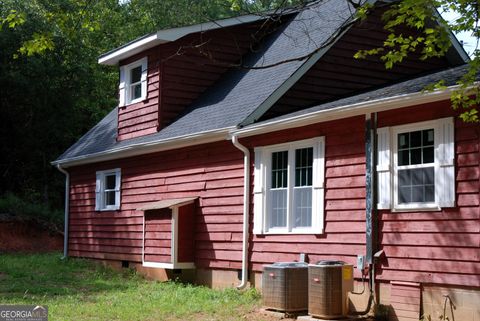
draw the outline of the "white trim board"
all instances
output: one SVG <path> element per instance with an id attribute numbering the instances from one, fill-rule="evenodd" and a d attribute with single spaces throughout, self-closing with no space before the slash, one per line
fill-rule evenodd
<path id="1" fill-rule="evenodd" d="M 171 269 L 195 269 L 195 267 L 194 263 L 179 263 L 175 264 L 171 263 L 148 262 L 143 262 L 142 265 L 144 267 L 156 268 Z"/>
<path id="2" fill-rule="evenodd" d="M 98 64 L 109 65 L 117 65 L 119 61 L 161 44 L 177 40 L 189 34 L 198 32 L 202 32 L 248 23 L 260 20 L 267 18 L 261 15 L 251 15 L 253 14 L 213 21 L 182 27 L 160 30 L 155 33 L 139 38 L 102 55 L 98 59 Z"/>
<path id="3" fill-rule="evenodd" d="M 296 116 L 287 117 L 277 120 L 267 121 L 257 124 L 253 124 L 244 128 L 232 130 L 229 134 L 238 136 L 239 138 L 251 136 L 277 131 L 315 124 L 333 120 L 362 115 L 370 113 L 407 107 L 450 99 L 451 93 L 459 87 L 455 85 L 447 88 L 448 89 L 429 92 L 418 92 L 356 103 L 348 105 L 344 105 L 329 109 L 312 112 Z"/>
<path id="4" fill-rule="evenodd" d="M 134 156 L 175 149 L 219 141 L 228 139 L 228 132 L 236 127 L 232 126 L 230 127 L 207 131 L 165 139 L 143 143 L 129 145 L 124 147 L 115 148 L 105 151 L 80 156 L 58 161 L 51 162 L 52 165 L 60 164 L 64 168 L 103 161 L 112 160 Z"/>
<path id="5" fill-rule="evenodd" d="M 184 201 L 184 202 L 165 207 L 163 208 L 169 208 L 171 211 L 171 240 L 170 257 L 171 263 L 145 262 L 145 212 L 149 210 L 144 210 L 143 216 L 142 239 L 142 266 L 155 268 L 174 269 L 191 269 L 195 268 L 194 262 L 178 262 L 178 225 L 179 207 L 194 203 L 195 199 Z"/>

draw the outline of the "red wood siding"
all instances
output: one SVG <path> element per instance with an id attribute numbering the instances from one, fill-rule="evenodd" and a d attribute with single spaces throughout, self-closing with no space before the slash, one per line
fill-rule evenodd
<path id="1" fill-rule="evenodd" d="M 403 282 L 391 282 L 391 291 L 390 296 L 391 308 L 389 312 L 389 320 L 394 321 L 416 321 L 420 320 L 421 294 L 421 285 L 417 283 Z"/>
<path id="2" fill-rule="evenodd" d="M 241 268 L 241 263 L 243 172 L 243 154 L 227 141 L 221 142 L 114 161 L 71 168 L 69 254 L 75 256 L 141 262 L 143 212 L 135 210 L 147 203 L 165 199 L 200 196 L 195 208 L 195 220 L 180 222 L 179 230 L 195 229 L 195 263 L 197 267 Z M 121 191 L 121 211 L 95 211 L 95 171 L 117 167 L 121 169 L 122 180 Z M 190 242 L 192 234 L 186 235 L 179 234 L 179 242 Z M 192 253 L 179 251 L 179 256 L 186 256 Z M 189 227 L 189 222 L 195 225 Z"/>
<path id="3" fill-rule="evenodd" d="M 457 207 L 433 212 L 413 212 L 393 213 L 386 211 L 379 211 L 379 247 L 385 251 L 387 258 L 378 275 L 378 279 L 427 283 L 480 286 L 480 266 L 479 157 L 479 125 L 468 125 L 456 120 L 455 128 Z M 325 231 L 324 235 L 275 235 L 253 236 L 251 262 L 254 270 L 260 271 L 263 264 L 279 261 L 299 260 L 299 253 L 308 253 L 311 263 L 321 259 L 340 259 L 355 265 L 355 255 L 365 253 L 365 186 L 364 117 L 358 117 L 247 138 L 242 142 L 251 147 L 268 145 L 320 136 L 325 136 L 326 148 Z M 449 100 L 440 103 L 430 104 L 379 113 L 379 127 L 399 125 L 453 116 Z"/>
<path id="4" fill-rule="evenodd" d="M 177 262 L 194 262 L 195 252 L 195 204 L 189 204 L 179 208 L 178 223 L 178 243 Z"/>
<path id="5" fill-rule="evenodd" d="M 381 280 L 394 280 L 424 283 L 450 284 L 480 287 L 480 223 L 479 200 L 479 125 L 468 125 L 456 119 L 455 126 L 456 208 L 445 208 L 440 211 L 428 212 L 415 212 L 393 213 L 389 211 L 380 211 L 379 215 L 380 227 L 380 244 L 385 253 L 387 258 L 378 276 Z M 449 101 L 435 104 L 427 104 L 398 111 L 389 111 L 378 114 L 379 127 L 400 125 L 412 122 L 422 121 L 451 116 L 452 112 Z"/>
<path id="6" fill-rule="evenodd" d="M 198 196 L 199 200 L 195 210 L 194 229 L 194 252 L 196 267 L 236 269 L 241 268 L 243 155 L 227 141 L 214 143 L 71 169 L 70 240 L 70 255 L 87 257 L 141 261 L 142 213 L 135 209 L 146 203 L 171 198 Z M 456 180 L 457 207 L 430 212 L 409 212 L 393 213 L 384 210 L 379 212 L 379 247 L 385 251 L 386 259 L 378 273 L 378 280 L 480 286 L 480 224 L 479 201 L 480 169 L 479 171 L 479 125 L 467 125 L 457 120 L 455 124 Z M 365 254 L 365 184 L 364 115 L 341 120 L 333 121 L 246 138 L 241 141 L 253 151 L 253 147 L 324 136 L 326 141 L 325 220 L 325 233 L 320 235 L 250 235 L 250 261 L 252 270 L 261 271 L 264 264 L 280 261 L 298 260 L 300 253 L 307 253 L 312 263 L 322 259 L 340 259 L 352 264 L 356 264 L 356 254 Z M 95 171 L 119 167 L 122 171 L 122 206 L 119 212 L 95 212 Z M 447 102 L 425 105 L 379 113 L 379 127 L 398 125 L 452 116 L 451 103 Z M 253 213 L 249 221 L 253 224 Z"/>
<path id="7" fill-rule="evenodd" d="M 144 262 L 172 263 L 171 253 L 172 225 L 172 211 L 167 208 L 165 209 L 145 211 L 145 233 L 144 256 Z"/>
<path id="8" fill-rule="evenodd" d="M 264 264 L 281 261 L 291 261 L 298 260 L 300 252 L 308 254 L 310 262 L 327 259 L 342 260 L 355 265 L 357 254 L 365 253 L 365 170 L 364 141 L 364 116 L 336 121 L 252 137 L 241 141 L 250 147 L 270 145 L 320 136 L 325 136 L 325 158 L 326 162 L 325 175 L 325 233 L 320 235 L 253 235 L 253 243 L 251 247 L 251 260 L 252 268 L 256 271 L 261 271 Z"/>

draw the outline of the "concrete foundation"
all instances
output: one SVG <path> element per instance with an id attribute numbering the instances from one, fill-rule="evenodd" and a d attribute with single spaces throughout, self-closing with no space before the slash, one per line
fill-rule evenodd
<path id="1" fill-rule="evenodd" d="M 430 285 L 424 285 L 422 293 L 422 306 L 424 318 L 428 320 L 428 316 L 433 320 L 451 320 L 474 321 L 480 321 L 480 288 L 441 287 Z"/>

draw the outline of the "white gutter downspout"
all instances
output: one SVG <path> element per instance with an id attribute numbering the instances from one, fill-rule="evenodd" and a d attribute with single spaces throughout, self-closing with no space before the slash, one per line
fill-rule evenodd
<path id="1" fill-rule="evenodd" d="M 69 194 L 70 176 L 68 172 L 62 168 L 60 164 L 57 164 L 57 169 L 64 174 L 65 174 L 66 178 L 65 183 L 65 199 L 64 220 L 64 253 L 62 259 L 66 259 L 68 256 L 68 237 L 69 207 Z"/>
<path id="2" fill-rule="evenodd" d="M 242 256 L 242 271 L 241 282 L 236 288 L 240 290 L 245 288 L 247 284 L 248 280 L 248 251 L 249 229 L 249 215 L 250 183 L 250 154 L 249 149 L 239 143 L 238 136 L 232 135 L 231 140 L 233 145 L 244 153 L 244 184 L 243 207 L 243 233 Z"/>

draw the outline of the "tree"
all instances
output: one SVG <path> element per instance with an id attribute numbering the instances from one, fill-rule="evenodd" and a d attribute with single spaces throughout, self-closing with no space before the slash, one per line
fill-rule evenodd
<path id="1" fill-rule="evenodd" d="M 19 193 L 33 201 L 49 201 L 59 208 L 63 177 L 48 164 L 116 105 L 118 73 L 117 69 L 97 65 L 98 55 L 145 34 L 164 28 L 197 23 L 246 13 L 263 15 L 275 20 L 279 12 L 293 6 L 299 11 L 313 0 L 132 0 L 128 1 L 108 0 L 3 0 L 0 4 L 0 59 L 0 85 L 5 94 L 0 97 L 1 118 L 0 149 L 2 156 L 0 163 L 0 195 L 8 191 Z M 395 2 L 384 14 L 388 35 L 382 47 L 356 53 L 356 58 L 360 59 L 369 55 L 377 55 L 384 61 L 386 69 L 393 68 L 413 52 L 421 53 L 423 59 L 444 55 L 450 46 L 448 30 L 471 32 L 478 42 L 480 32 L 478 27 L 480 2 L 469 0 L 405 0 Z M 463 108 L 462 120 L 479 123 L 477 106 L 480 99 L 475 81 L 480 65 L 480 51 L 475 48 L 469 70 L 452 96 L 454 108 Z M 352 12 L 352 19 L 364 19 L 372 8 L 371 0 L 346 0 L 357 10 Z M 450 23 L 436 16 L 436 11 L 456 13 L 460 17 Z M 413 36 L 405 36 L 397 32 L 398 26 L 404 24 L 419 31 Z M 312 52 L 297 60 L 308 59 Z M 435 88 L 443 87 L 441 82 Z"/>
<path id="2" fill-rule="evenodd" d="M 409 54 L 414 52 L 421 53 L 421 59 L 444 56 L 452 45 L 450 41 L 450 33 L 469 32 L 476 41 L 469 65 L 468 71 L 458 83 L 458 88 L 451 94 L 452 108 L 464 110 L 459 116 L 463 121 L 479 123 L 478 108 L 480 101 L 480 95 L 479 88 L 476 82 L 480 67 L 480 52 L 479 48 L 480 30 L 479 22 L 480 16 L 480 0 L 402 0 L 400 1 L 386 1 L 383 5 L 390 6 L 382 16 L 385 23 L 385 28 L 389 33 L 382 47 L 375 48 L 368 50 L 360 50 L 355 54 L 355 58 L 362 59 L 368 56 L 379 56 L 385 64 L 385 69 L 391 69 L 408 57 Z M 294 5 L 305 5 L 309 1 L 274 1 L 230 0 L 232 7 L 239 11 L 250 12 L 259 8 L 278 10 L 279 6 Z M 346 0 L 357 10 L 352 15 L 352 19 L 365 19 L 374 6 L 373 1 L 365 0 Z M 404 35 L 396 30 L 402 25 L 407 26 L 418 31 L 415 35 Z M 449 12 L 457 17 L 451 21 L 447 21 L 441 17 Z M 443 82 L 440 82 L 428 89 L 444 89 Z M 313 52 L 297 59 L 307 59 L 319 49 Z M 273 64 L 277 65 L 286 61 Z"/>
<path id="3" fill-rule="evenodd" d="M 3 93 L 0 97 L 0 178 L 0 197 L 10 191 L 30 202 L 50 204 L 59 209 L 62 202 L 63 176 L 49 164 L 78 139 L 117 104 L 118 69 L 99 65 L 97 59 L 100 54 L 146 33 L 172 25 L 195 24 L 210 14 L 212 19 L 232 14 L 228 2 L 212 0 L 202 2 L 185 0 L 145 1 L 133 0 L 122 4 L 116 0 L 3 0 L 0 4 L 0 85 Z"/>
<path id="4" fill-rule="evenodd" d="M 423 59 L 444 56 L 452 44 L 449 39 L 450 30 L 456 33 L 461 32 L 469 32 L 476 41 L 468 71 L 458 83 L 458 88 L 451 95 L 452 104 L 454 109 L 464 109 L 460 116 L 463 121 L 479 123 L 478 110 L 478 105 L 480 101 L 479 88 L 476 81 L 480 66 L 480 51 L 478 47 L 480 36 L 479 22 L 480 16 L 480 2 L 476 0 L 460 0 L 456 1 L 444 0 L 404 0 L 394 4 L 384 13 L 385 28 L 390 32 L 382 47 L 366 51 L 359 51 L 355 57 L 360 58 L 370 55 L 379 55 L 385 63 L 385 67 L 389 69 L 404 59 L 412 52 L 421 52 Z M 403 24 L 419 31 L 415 36 L 405 36 L 396 32 L 396 27 Z M 443 20 L 440 14 L 446 14 L 451 12 L 456 18 L 452 21 Z M 370 5 L 364 3 L 360 16 L 370 9 Z M 439 82 L 432 89 L 443 89 L 443 82 Z M 432 24 L 435 19 L 439 24 Z"/>

